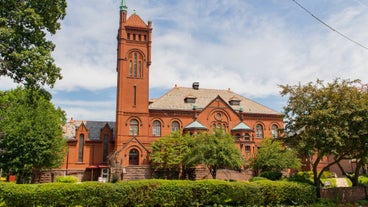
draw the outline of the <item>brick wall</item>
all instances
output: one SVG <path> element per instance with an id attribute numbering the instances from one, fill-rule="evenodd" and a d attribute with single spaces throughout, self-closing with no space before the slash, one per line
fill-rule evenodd
<path id="1" fill-rule="evenodd" d="M 367 197 L 367 187 L 361 186 L 358 186 L 354 187 L 343 187 L 327 189 L 322 189 L 321 192 L 321 198 L 334 200 L 338 201 L 342 203 L 350 203 L 354 202 L 358 200 L 366 199 Z"/>

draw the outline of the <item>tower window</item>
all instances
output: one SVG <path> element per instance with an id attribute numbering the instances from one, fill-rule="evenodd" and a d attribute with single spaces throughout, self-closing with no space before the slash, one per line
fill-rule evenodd
<path id="1" fill-rule="evenodd" d="M 135 136 L 138 135 L 139 131 L 138 122 L 136 119 L 134 119 L 130 121 L 129 131 L 129 135 Z"/>
<path id="2" fill-rule="evenodd" d="M 130 60 L 129 63 L 129 76 L 132 77 L 132 60 Z"/>
<path id="3" fill-rule="evenodd" d="M 103 162 L 106 162 L 107 161 L 108 153 L 108 138 L 109 138 L 107 134 L 104 135 L 103 146 Z"/>
<path id="4" fill-rule="evenodd" d="M 127 33 L 127 39 L 130 40 L 130 33 Z"/>
<path id="5" fill-rule="evenodd" d="M 136 34 L 133 34 L 133 40 L 136 40 Z"/>

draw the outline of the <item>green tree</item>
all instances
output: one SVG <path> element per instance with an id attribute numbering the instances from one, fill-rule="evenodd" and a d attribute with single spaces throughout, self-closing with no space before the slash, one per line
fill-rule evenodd
<path id="1" fill-rule="evenodd" d="M 159 139 L 151 144 L 152 153 L 150 154 L 150 158 L 152 165 L 155 170 L 163 170 L 165 178 L 172 177 L 168 175 L 174 172 L 179 172 L 179 177 L 182 177 L 183 168 L 184 168 L 183 164 L 184 158 L 190 150 L 189 145 L 192 137 L 188 134 L 182 136 L 179 131 L 177 131 Z"/>
<path id="2" fill-rule="evenodd" d="M 250 159 L 250 166 L 257 172 L 263 172 L 267 171 L 280 172 L 285 169 L 298 169 L 301 167 L 301 163 L 297 156 L 296 152 L 283 146 L 281 142 L 270 138 L 267 138 L 262 141 L 261 146 L 257 153 L 255 157 Z"/>
<path id="3" fill-rule="evenodd" d="M 347 80 L 335 79 L 333 82 L 325 84 L 322 80 L 318 80 L 314 83 L 310 82 L 305 85 L 296 85 L 292 86 L 288 85 L 282 86 L 281 94 L 288 97 L 288 105 L 284 107 L 285 123 L 285 135 L 284 139 L 288 146 L 296 150 L 299 156 L 308 164 L 312 167 L 314 182 L 318 193 L 321 186 L 320 179 L 324 171 L 334 164 L 338 163 L 343 159 L 350 158 L 357 150 L 361 152 L 363 142 L 359 142 L 360 146 L 357 146 L 357 140 L 366 137 L 367 133 L 366 125 L 361 125 L 360 136 L 356 136 L 356 132 L 354 132 L 359 125 L 355 120 L 364 119 L 364 112 L 358 112 L 363 105 L 368 103 L 360 98 L 362 91 L 358 89 L 362 86 L 358 80 L 351 81 Z M 317 169 L 322 159 L 327 156 L 335 157 L 318 173 Z M 352 123 L 355 123 L 353 128 Z"/>
<path id="4" fill-rule="evenodd" d="M 37 87 L 44 85 L 48 85 L 52 87 L 57 79 L 61 79 L 60 68 L 55 65 L 51 53 L 54 50 L 55 46 L 51 41 L 47 40 L 47 36 L 55 34 L 60 27 L 59 21 L 63 19 L 66 13 L 66 0 L 25 0 L 21 1 L 9 0 L 2 0 L 0 4 L 0 76 L 8 76 L 18 83 L 22 83 L 28 86 Z"/>
<path id="5" fill-rule="evenodd" d="M 191 145 L 191 149 L 187 156 L 185 160 L 186 165 L 193 166 L 201 164 L 208 168 L 213 179 L 216 179 L 216 174 L 218 169 L 228 168 L 231 169 L 240 169 L 244 164 L 244 160 L 242 156 L 240 151 L 235 144 L 234 139 L 230 134 L 228 134 L 221 130 L 216 130 L 213 134 L 207 133 L 202 133 L 197 135 L 193 140 Z"/>
<path id="6" fill-rule="evenodd" d="M 0 106 L 3 108 L 0 112 L 0 129 L 3 133 L 0 143 L 0 148 L 2 151 L 0 165 L 6 172 L 17 175 L 17 183 L 25 183 L 30 182 L 33 172 L 60 166 L 65 155 L 66 143 L 62 135 L 62 126 L 66 121 L 64 112 L 58 108 L 55 108 L 51 101 L 51 95 L 47 92 L 43 90 L 35 90 L 18 88 L 4 92 L 0 92 Z"/>

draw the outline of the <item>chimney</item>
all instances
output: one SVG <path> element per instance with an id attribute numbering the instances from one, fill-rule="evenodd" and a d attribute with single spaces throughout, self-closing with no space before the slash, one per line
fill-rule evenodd
<path id="1" fill-rule="evenodd" d="M 192 87 L 193 89 L 198 90 L 199 88 L 199 82 L 193 82 Z"/>

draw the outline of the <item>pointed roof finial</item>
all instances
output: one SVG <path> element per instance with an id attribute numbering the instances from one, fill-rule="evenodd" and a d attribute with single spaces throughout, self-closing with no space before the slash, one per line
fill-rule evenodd
<path id="1" fill-rule="evenodd" d="M 121 0 L 120 11 L 127 11 L 128 7 L 126 5 L 126 0 Z"/>

